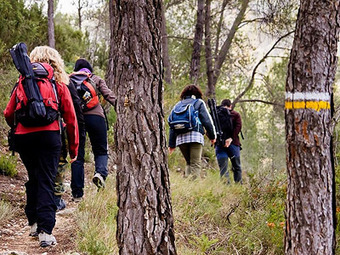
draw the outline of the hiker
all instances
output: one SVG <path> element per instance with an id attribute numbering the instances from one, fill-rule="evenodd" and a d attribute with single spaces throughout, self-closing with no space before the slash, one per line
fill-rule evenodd
<path id="1" fill-rule="evenodd" d="M 92 180 L 98 188 L 98 190 L 105 187 L 105 183 L 108 173 L 108 154 L 107 131 L 107 124 L 104 109 L 99 102 L 90 109 L 87 108 L 83 110 L 85 125 L 85 129 L 80 130 L 79 150 L 77 160 L 71 164 L 72 173 L 71 180 L 71 185 L 73 200 L 77 202 L 81 201 L 84 193 L 84 166 L 85 144 L 86 132 L 88 133 L 91 144 L 95 162 L 95 172 Z M 95 84 L 96 89 L 107 102 L 114 106 L 116 99 L 112 91 L 107 86 L 104 80 L 93 73 L 93 69 L 90 63 L 86 59 L 80 58 L 75 62 L 74 72 L 70 76 L 71 82 L 75 76 L 88 74 L 91 79 Z M 75 84 L 76 88 L 81 84 Z M 77 79 L 74 79 L 75 83 L 77 83 Z"/>
<path id="2" fill-rule="evenodd" d="M 30 236 L 38 236 L 41 248 L 56 244 L 56 240 L 52 233 L 56 219 L 56 206 L 54 200 L 54 183 L 61 151 L 61 129 L 58 117 L 50 124 L 42 126 L 25 126 L 20 121 L 16 113 L 19 106 L 18 99 L 19 85 L 13 89 L 10 100 L 5 109 L 4 114 L 7 122 L 11 128 L 15 128 L 15 133 L 14 137 L 16 150 L 19 154 L 28 172 L 28 180 L 25 184 L 26 188 L 27 202 L 25 207 L 25 211 L 30 227 Z M 66 124 L 66 128 L 69 144 L 69 151 L 72 162 L 76 160 L 78 147 L 78 127 L 75 112 L 69 91 L 65 84 L 68 84 L 68 77 L 63 68 L 64 66 L 63 61 L 56 50 L 47 46 L 41 46 L 33 49 L 30 55 L 31 62 L 41 62 L 46 63 L 53 67 L 58 103 L 59 111 Z M 45 85 L 51 85 L 52 83 Z"/>
<path id="3" fill-rule="evenodd" d="M 178 146 L 186 161 L 185 177 L 189 177 L 192 179 L 196 179 L 200 177 L 201 167 L 201 157 L 203 149 L 205 129 L 212 144 L 216 143 L 216 134 L 212 119 L 208 111 L 205 103 L 202 99 L 202 91 L 195 85 L 188 85 L 182 90 L 180 97 L 181 101 L 176 104 L 171 113 L 173 113 L 177 106 L 185 106 L 190 104 L 193 105 L 193 109 L 198 112 L 198 124 L 189 131 L 178 132 L 175 128 L 170 128 L 169 139 L 169 151 L 170 155 Z M 171 119 L 169 116 L 169 124 Z"/>
<path id="4" fill-rule="evenodd" d="M 217 144 L 215 148 L 215 152 L 220 170 L 220 176 L 227 178 L 227 182 L 230 183 L 228 168 L 228 157 L 231 161 L 232 165 L 232 170 L 234 174 L 234 179 L 235 183 L 242 183 L 242 174 L 240 156 L 241 145 L 239 137 L 239 133 L 241 132 L 242 124 L 241 117 L 239 113 L 233 110 L 231 102 L 229 99 L 223 99 L 220 105 L 217 109 L 219 119 L 223 133 L 228 135 L 225 137 L 225 143 L 223 147 Z M 228 117 L 231 117 L 232 123 L 232 131 L 226 129 L 226 125 L 222 125 L 226 122 L 229 121 Z"/>
<path id="5" fill-rule="evenodd" d="M 59 161 L 58 168 L 55 180 L 55 201 L 57 208 L 57 212 L 66 208 L 66 203 L 62 196 L 65 192 L 64 184 L 66 168 L 68 164 L 67 157 L 68 152 L 67 148 L 66 135 L 63 129 L 62 136 L 62 150 Z M 85 123 L 83 113 L 81 107 L 81 101 L 78 95 L 78 93 L 73 83 L 69 82 L 67 86 L 71 95 L 72 101 L 74 106 L 78 124 L 79 136 L 79 141 L 84 141 L 86 138 L 85 127 Z"/>

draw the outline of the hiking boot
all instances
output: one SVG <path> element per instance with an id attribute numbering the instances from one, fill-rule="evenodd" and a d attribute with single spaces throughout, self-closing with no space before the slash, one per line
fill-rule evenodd
<path id="1" fill-rule="evenodd" d="M 105 183 L 104 178 L 100 175 L 102 174 L 96 173 L 93 178 L 92 180 L 94 184 L 98 187 L 98 190 L 104 188 L 105 188 Z"/>
<path id="2" fill-rule="evenodd" d="M 57 242 L 55 238 L 52 234 L 48 234 L 44 232 L 40 232 L 42 233 L 39 233 L 39 238 L 40 246 L 43 247 L 49 247 L 47 246 L 55 245 Z"/>
<path id="3" fill-rule="evenodd" d="M 37 223 L 33 223 L 35 224 L 31 225 L 31 227 L 30 231 L 29 236 L 36 237 L 38 236 L 37 227 Z"/>
<path id="4" fill-rule="evenodd" d="M 57 207 L 57 211 L 60 211 L 66 208 L 66 204 L 64 200 L 62 199 L 60 195 L 56 196 L 55 197 L 55 202 Z"/>

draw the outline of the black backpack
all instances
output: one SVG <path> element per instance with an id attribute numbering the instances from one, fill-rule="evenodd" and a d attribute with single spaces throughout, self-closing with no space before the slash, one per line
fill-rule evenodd
<path id="1" fill-rule="evenodd" d="M 233 134 L 233 123 L 231 114 L 229 110 L 224 107 L 220 106 L 217 109 L 217 113 L 220 123 L 221 128 L 223 132 L 223 138 L 226 139 L 231 138 Z"/>
<path id="2" fill-rule="evenodd" d="M 44 126 L 50 124 L 59 118 L 59 100 L 56 86 L 53 75 L 53 69 L 48 63 L 31 63 L 27 53 L 27 46 L 23 43 L 18 43 L 9 50 L 16 68 L 21 74 L 13 92 L 12 96 L 16 96 L 17 105 L 15 111 L 16 121 L 21 123 L 23 126 L 30 127 Z"/>

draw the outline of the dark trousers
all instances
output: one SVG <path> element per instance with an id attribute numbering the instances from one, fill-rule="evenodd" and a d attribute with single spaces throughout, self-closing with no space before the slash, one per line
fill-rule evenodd
<path id="1" fill-rule="evenodd" d="M 237 183 L 242 183 L 242 173 L 240 157 L 240 147 L 233 144 L 231 144 L 228 148 L 217 146 L 216 146 L 215 150 L 218 163 L 220 170 L 220 176 L 223 177 L 227 178 L 228 184 L 230 181 L 228 169 L 228 158 L 230 158 L 232 165 L 232 169 L 234 176 L 234 181 Z"/>
<path id="2" fill-rule="evenodd" d="M 105 180 L 109 172 L 108 171 L 107 167 L 108 161 L 107 128 L 105 120 L 103 117 L 96 115 L 84 115 L 86 131 L 88 133 L 91 144 L 95 162 L 95 172 L 101 174 Z M 72 193 L 73 197 L 83 197 L 84 181 L 84 166 L 85 144 L 85 132 L 83 129 L 83 133 L 80 137 L 79 142 L 78 156 L 76 161 L 72 163 L 71 167 L 72 171 L 71 184 Z"/>
<path id="3" fill-rule="evenodd" d="M 25 212 L 30 226 L 37 222 L 39 232 L 43 231 L 50 235 L 55 225 L 55 220 L 56 206 L 54 200 L 54 182 L 57 171 L 58 164 L 61 151 L 61 137 L 59 131 L 43 131 L 14 136 L 17 150 L 28 172 L 28 180 L 25 185 L 26 187 L 27 203 L 25 208 Z"/>

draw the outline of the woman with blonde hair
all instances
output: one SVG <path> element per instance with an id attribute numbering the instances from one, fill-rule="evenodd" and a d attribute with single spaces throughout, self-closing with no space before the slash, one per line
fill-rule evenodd
<path id="1" fill-rule="evenodd" d="M 7 123 L 13 128 L 15 128 L 15 146 L 28 172 L 28 180 L 25 185 L 26 189 L 27 201 L 25 211 L 29 224 L 31 227 L 30 235 L 39 237 L 40 246 L 45 247 L 56 244 L 56 238 L 51 234 L 55 225 L 56 215 L 56 205 L 54 199 L 54 183 L 61 151 L 61 144 L 60 123 L 57 119 L 47 125 L 30 127 L 26 126 L 15 120 L 15 113 L 17 101 L 17 86 L 13 91 L 9 102 L 4 112 Z M 78 126 L 75 112 L 70 93 L 65 83 L 68 83 L 68 77 L 64 70 L 63 61 L 58 52 L 54 49 L 47 46 L 39 46 L 34 49 L 30 55 L 31 62 L 41 62 L 49 64 L 54 70 L 54 75 L 57 93 L 59 101 L 59 109 L 61 116 L 66 124 L 66 129 L 69 145 L 69 151 L 72 163 L 77 157 L 79 140 L 78 135 Z"/>

